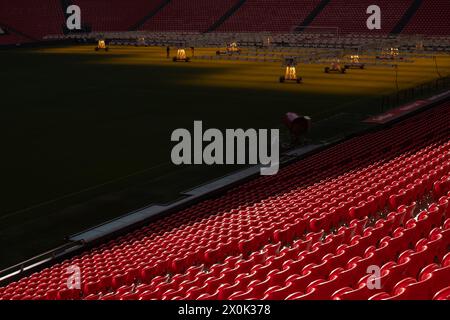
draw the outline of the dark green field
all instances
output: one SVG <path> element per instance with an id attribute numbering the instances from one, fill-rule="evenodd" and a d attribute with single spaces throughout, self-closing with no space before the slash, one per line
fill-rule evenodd
<path id="1" fill-rule="evenodd" d="M 190 63 L 174 63 L 166 59 L 163 48 L 129 48 L 113 47 L 109 53 L 94 53 L 92 46 L 55 48 L 0 50 L 1 150 L 1 172 L 2 194 L 0 204 L 0 269 L 63 243 L 64 237 L 148 204 L 175 200 L 180 192 L 236 169 L 236 167 L 208 167 L 204 166 L 176 167 L 170 163 L 170 135 L 175 128 L 192 128 L 194 120 L 202 120 L 206 127 L 223 128 L 281 128 L 281 118 L 286 111 L 293 111 L 311 116 L 315 125 L 308 139 L 315 141 L 335 139 L 364 127 L 359 121 L 370 115 L 380 113 L 380 95 L 396 91 L 394 69 L 388 66 L 349 71 L 346 75 L 325 75 L 322 65 L 301 66 L 299 72 L 304 79 L 304 84 L 278 84 L 278 78 L 283 72 L 279 63 L 194 60 Z M 398 82 L 401 89 L 432 80 L 436 75 L 432 59 L 424 58 L 400 65 Z M 449 72 L 450 58 L 440 57 L 441 73 Z M 215 51 L 204 49 L 196 52 L 206 54 Z"/>

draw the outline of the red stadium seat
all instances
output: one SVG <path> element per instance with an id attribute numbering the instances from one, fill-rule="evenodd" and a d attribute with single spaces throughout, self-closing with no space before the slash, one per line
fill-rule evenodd
<path id="1" fill-rule="evenodd" d="M 450 276 L 450 245 L 449 192 L 438 183 L 446 182 L 447 171 L 441 170 L 450 159 L 450 153 L 442 151 L 449 146 L 450 103 L 444 103 L 384 129 L 353 138 L 286 166 L 275 176 L 255 178 L 220 195 L 184 209 L 36 273 L 0 288 L 0 299 L 98 299 L 103 300 L 200 299 L 447 299 Z M 65 268 L 70 265 L 79 265 L 83 273 L 82 290 L 67 290 Z M 372 266 L 379 266 L 381 288 L 368 288 L 369 271 Z M 338 159 L 351 158 L 357 159 L 343 166 Z M 434 132 L 432 139 L 423 132 Z"/>

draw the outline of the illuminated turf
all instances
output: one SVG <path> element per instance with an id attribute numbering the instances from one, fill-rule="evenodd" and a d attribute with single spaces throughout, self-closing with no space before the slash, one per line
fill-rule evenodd
<path id="1" fill-rule="evenodd" d="M 369 67 L 365 70 L 349 70 L 347 74 L 326 74 L 322 71 L 328 63 L 305 65 L 300 62 L 296 73 L 304 79 L 302 84 L 289 83 L 281 84 L 277 81 L 284 71 L 280 63 L 213 60 L 194 60 L 189 63 L 175 63 L 165 57 L 165 48 L 110 47 L 110 52 L 95 52 L 92 46 L 86 46 L 0 51 L 1 70 L 2 82 L 2 128 L 5 133 L 2 138 L 2 183 L 6 186 L 0 206 L 0 243 L 10 249 L 0 262 L 0 268 L 59 244 L 64 236 L 112 218 L 127 210 L 151 203 L 172 200 L 181 191 L 226 173 L 235 168 L 223 167 L 176 167 L 170 164 L 170 133 L 178 127 L 191 128 L 194 120 L 202 120 L 206 126 L 220 128 L 267 128 L 280 127 L 282 115 L 289 110 L 311 116 L 316 125 L 309 138 L 315 141 L 335 138 L 362 127 L 360 120 L 380 112 L 380 95 L 396 91 L 395 70 L 391 65 Z M 398 83 L 401 90 L 437 78 L 432 58 L 412 58 L 414 63 L 399 63 Z M 440 74 L 450 74 L 450 56 L 438 56 Z M 196 50 L 195 55 L 215 55 L 216 48 Z M 101 197 L 94 203 L 61 210 L 74 204 L 86 202 L 94 197 Z M 306 58 L 312 51 L 302 49 L 302 53 Z M 374 57 L 360 57 L 372 61 Z"/>

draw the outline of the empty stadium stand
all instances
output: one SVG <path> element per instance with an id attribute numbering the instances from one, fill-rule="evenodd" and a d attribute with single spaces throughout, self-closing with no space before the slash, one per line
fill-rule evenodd
<path id="1" fill-rule="evenodd" d="M 384 129 L 353 138 L 283 168 L 277 175 L 257 178 L 234 188 L 217 198 L 207 200 L 96 247 L 88 251 L 0 288 L 0 299 L 91 299 L 96 300 L 163 299 L 447 299 L 450 289 L 450 135 L 448 125 L 450 118 L 450 101 L 445 103 Z M 81 289 L 67 289 L 67 269 L 71 266 L 78 266 L 82 274 Z M 379 266 L 381 287 L 373 289 L 368 288 L 368 266 Z"/>
<path id="2" fill-rule="evenodd" d="M 241 31 L 252 32 L 260 32 L 264 31 L 279 32 L 290 32 L 296 26 L 301 25 L 310 12 L 320 3 L 320 0 L 301 2 L 293 0 L 247 0 L 234 14 L 216 29 L 216 31 L 227 32 L 237 32 Z"/>
<path id="3" fill-rule="evenodd" d="M 416 14 L 417 10 L 421 7 L 422 3 L 422 0 L 414 0 L 410 7 L 406 11 L 403 16 L 391 32 L 391 33 L 396 34 L 398 34 L 402 32 L 405 27 L 410 21 L 412 17 Z"/>
<path id="4" fill-rule="evenodd" d="M 0 1 L 0 24 L 4 24 L 16 30 L 29 36 L 34 40 L 41 40 L 45 35 L 52 34 L 62 34 L 64 22 L 64 17 L 60 2 L 59 0 L 44 0 L 40 1 L 24 0 L 17 0 L 13 1 Z"/>
<path id="5" fill-rule="evenodd" d="M 450 23 L 449 17 L 450 9 L 450 1 L 428 0 L 422 2 L 421 6 L 409 22 L 407 26 L 403 29 L 403 33 L 412 34 L 435 35 L 449 35 Z"/>
<path id="6" fill-rule="evenodd" d="M 72 4 L 80 6 L 82 15 L 82 31 L 107 32 L 142 30 L 160 32 L 268 32 L 279 33 L 328 30 L 338 30 L 342 34 L 359 33 L 385 35 L 392 33 L 397 34 L 448 35 L 450 28 L 448 17 L 450 13 L 450 5 L 448 1 L 436 0 L 401 0 L 395 1 L 379 0 L 375 3 L 381 7 L 382 19 L 381 30 L 369 30 L 366 26 L 367 16 L 366 9 L 374 1 L 318 0 L 303 1 L 287 0 L 218 0 L 213 2 L 206 0 L 135 0 L 131 1 L 115 0 L 45 0 L 39 1 L 27 0 L 0 1 L 0 23 L 8 26 L 14 31 L 7 37 L 2 37 L 0 44 L 6 44 L 41 41 L 46 35 L 63 35 L 70 31 L 65 28 L 66 7 Z"/>
<path id="7" fill-rule="evenodd" d="M 72 0 L 72 3 L 77 5 L 80 7 L 82 14 L 82 24 L 89 26 L 91 31 L 123 31 L 130 30 L 141 19 L 149 13 L 151 13 L 167 1 L 163 0 L 133 0 L 131 5 L 131 2 L 120 0 L 98 0 L 94 1 L 86 0 Z"/>
<path id="8" fill-rule="evenodd" d="M 332 0 L 310 24 L 311 27 L 338 27 L 341 33 L 380 33 L 387 34 L 391 32 L 414 1 L 410 0 L 396 0 L 398 1 L 382 0 L 376 1 L 376 5 L 380 6 L 382 17 L 380 30 L 368 30 L 366 23 L 368 16 L 365 11 L 370 5 L 375 4 L 373 1 L 365 0 L 355 2 L 351 2 L 344 0 Z"/>
<path id="9" fill-rule="evenodd" d="M 205 32 L 232 7 L 240 1 L 238 0 L 218 0 L 214 1 L 204 0 L 192 0 L 188 1 L 178 0 L 171 0 L 165 7 L 151 18 L 151 19 L 144 23 L 140 29 L 151 31 L 158 31 L 162 30 L 167 31 Z"/>
<path id="10" fill-rule="evenodd" d="M 23 34 L 3 25 L 0 25 L 0 45 L 12 45 L 26 43 L 34 40 L 30 37 L 24 34 Z"/>
<path id="11" fill-rule="evenodd" d="M 299 32 L 300 32 L 306 29 L 311 23 L 321 12 L 328 4 L 331 0 L 322 0 L 308 15 L 303 21 L 300 25 L 294 28 L 294 31 Z"/>
<path id="12" fill-rule="evenodd" d="M 231 7 L 217 20 L 208 28 L 207 32 L 211 32 L 217 30 L 217 28 L 221 25 L 233 15 L 234 15 L 237 10 L 239 10 L 246 1 L 247 0 L 239 0 Z"/>

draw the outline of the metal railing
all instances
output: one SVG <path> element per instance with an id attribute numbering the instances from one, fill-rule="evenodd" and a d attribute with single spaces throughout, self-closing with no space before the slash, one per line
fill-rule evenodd
<path id="1" fill-rule="evenodd" d="M 419 85 L 415 87 L 404 89 L 388 95 L 383 95 L 381 98 L 381 108 L 383 112 L 388 110 L 419 99 L 431 96 L 431 95 L 439 93 L 445 90 L 450 90 L 450 76 L 446 76 Z"/>
<path id="2" fill-rule="evenodd" d="M 31 272 L 32 271 L 39 266 L 40 266 L 54 262 L 60 257 L 83 246 L 83 244 L 80 240 L 79 242 L 70 242 L 46 252 L 36 256 L 12 266 L 2 270 L 0 270 L 0 285 L 8 283 L 12 280 L 19 278 L 27 273 L 27 271 Z"/>

